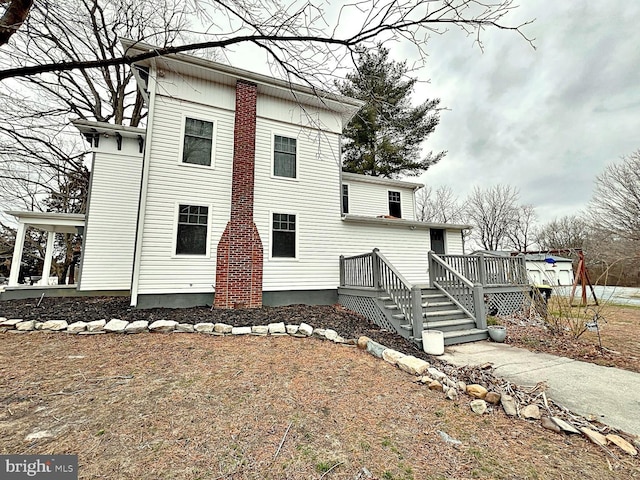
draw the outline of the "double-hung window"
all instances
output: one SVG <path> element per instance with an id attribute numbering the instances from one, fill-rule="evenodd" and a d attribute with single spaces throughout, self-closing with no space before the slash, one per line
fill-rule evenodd
<path id="1" fill-rule="evenodd" d="M 388 191 L 389 215 L 397 218 L 401 218 L 401 196 L 400 192 L 396 191 Z"/>
<path id="2" fill-rule="evenodd" d="M 296 258 L 296 214 L 273 213 L 272 222 L 272 257 L 277 258 Z"/>
<path id="3" fill-rule="evenodd" d="M 211 166 L 212 159 L 213 137 L 213 122 L 195 119 L 186 117 L 185 122 L 182 157 L 182 163 Z"/>
<path id="4" fill-rule="evenodd" d="M 274 141 L 273 164 L 273 175 L 277 177 L 297 178 L 297 160 L 296 139 L 277 135 L 274 135 Z"/>
<path id="5" fill-rule="evenodd" d="M 205 255 L 207 251 L 208 215 L 208 207 L 202 206 L 185 205 L 181 204 L 179 208 L 177 229 L 176 242 L 176 255 Z"/>

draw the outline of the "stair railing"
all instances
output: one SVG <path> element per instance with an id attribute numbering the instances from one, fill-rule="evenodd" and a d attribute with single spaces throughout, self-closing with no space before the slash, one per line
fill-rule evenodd
<path id="1" fill-rule="evenodd" d="M 393 301 L 405 318 L 411 324 L 414 338 L 417 342 L 422 340 L 423 322 L 421 300 L 421 289 L 417 286 L 412 286 L 380 251 L 376 248 L 370 253 L 349 257 L 340 256 L 340 286 L 372 287 L 383 291 Z"/>
<path id="2" fill-rule="evenodd" d="M 476 322 L 476 327 L 482 329 L 486 328 L 486 319 L 484 303 L 484 293 L 482 283 L 473 283 L 433 252 L 429 250 L 428 254 L 429 270 L 429 279 L 431 287 L 435 287 L 442 292 L 453 302 Z"/>

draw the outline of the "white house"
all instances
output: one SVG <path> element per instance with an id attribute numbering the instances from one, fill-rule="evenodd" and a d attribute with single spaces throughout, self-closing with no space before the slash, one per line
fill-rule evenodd
<path id="1" fill-rule="evenodd" d="M 414 195 L 421 184 L 341 172 L 340 135 L 345 125 L 361 106 L 362 102 L 182 54 L 144 60 L 133 66 L 149 110 L 145 129 L 82 121 L 73 122 L 91 144 L 93 155 L 87 216 L 68 219 L 64 227 L 84 230 L 78 292 L 129 292 L 132 305 L 140 307 L 202 305 L 214 303 L 218 309 L 294 303 L 333 303 L 337 301 L 340 256 L 358 255 L 378 248 L 409 283 L 428 283 L 428 252 L 462 254 L 462 231 L 467 225 L 429 224 L 416 221 Z M 19 236 L 29 226 L 45 225 L 44 229 L 56 232 L 55 222 L 48 217 L 46 225 L 35 213 L 12 212 L 20 223 Z M 17 284 L 22 247 L 18 241 L 7 293 L 23 288 Z M 152 47 L 124 42 L 129 54 L 142 53 Z"/>

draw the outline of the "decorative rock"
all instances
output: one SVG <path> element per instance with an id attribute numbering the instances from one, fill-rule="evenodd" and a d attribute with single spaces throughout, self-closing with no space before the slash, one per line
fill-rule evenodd
<path id="1" fill-rule="evenodd" d="M 41 327 L 42 330 L 44 330 L 59 331 L 67 329 L 68 325 L 68 322 L 64 320 L 51 320 L 44 322 Z"/>
<path id="2" fill-rule="evenodd" d="M 86 331 L 78 332 L 78 335 L 91 335 L 106 334 L 107 332 L 103 330 L 98 330 L 94 331 Z"/>
<path id="3" fill-rule="evenodd" d="M 261 335 L 259 336 L 267 335 L 269 331 L 269 330 L 268 326 L 264 326 L 260 325 L 262 326 L 252 326 L 251 329 L 251 333 L 255 335 Z"/>
<path id="4" fill-rule="evenodd" d="M 357 342 L 357 344 L 358 348 L 363 350 L 367 349 L 367 345 L 368 343 L 371 339 L 365 336 L 360 336 Z"/>
<path id="5" fill-rule="evenodd" d="M 185 323 L 180 323 L 176 326 L 175 331 L 181 333 L 193 333 L 194 331 L 194 326 L 193 324 Z"/>
<path id="6" fill-rule="evenodd" d="M 230 334 L 232 331 L 232 326 L 227 324 L 221 323 L 215 323 L 213 329 L 214 332 L 224 334 Z"/>
<path id="7" fill-rule="evenodd" d="M 382 358 L 382 354 L 386 347 L 372 340 L 369 340 L 366 347 L 367 352 L 373 355 L 378 358 Z"/>
<path id="8" fill-rule="evenodd" d="M 521 416 L 526 419 L 533 419 L 538 420 L 541 418 L 541 414 L 540 410 L 538 406 L 533 404 L 530 404 L 523 408 L 521 412 Z"/>
<path id="9" fill-rule="evenodd" d="M 478 399 L 484 399 L 486 396 L 488 392 L 486 388 L 478 384 L 471 384 L 473 385 L 468 385 L 466 388 L 466 393 L 471 396 Z"/>
<path id="10" fill-rule="evenodd" d="M 103 320 L 97 320 L 88 322 L 87 325 L 87 331 L 89 332 L 93 332 L 102 331 L 104 327 L 106 324 L 106 320 L 102 319 Z"/>
<path id="11" fill-rule="evenodd" d="M 443 440 L 448 443 L 450 443 L 456 445 L 460 445 L 463 443 L 462 442 L 458 440 L 453 438 L 450 436 L 445 432 L 438 430 L 437 432 L 442 439 Z"/>
<path id="12" fill-rule="evenodd" d="M 313 330 L 313 335 L 319 337 L 324 338 L 325 334 L 325 329 L 321 328 L 317 328 Z"/>
<path id="13" fill-rule="evenodd" d="M 249 334 L 253 333 L 251 327 L 247 326 L 245 327 L 232 327 L 232 332 L 230 332 L 234 335 L 243 335 Z"/>
<path id="14" fill-rule="evenodd" d="M 194 329 L 196 332 L 203 333 L 209 333 L 213 332 L 214 328 L 214 324 L 213 323 L 205 322 L 201 322 L 203 323 L 198 323 L 194 325 Z"/>
<path id="15" fill-rule="evenodd" d="M 429 384 L 434 380 L 428 376 L 423 376 L 418 378 L 418 382 L 428 385 Z"/>
<path id="16" fill-rule="evenodd" d="M 8 319 L 4 317 L 0 319 L 0 326 L 14 327 L 19 323 L 20 323 L 24 320 L 20 319 Z"/>
<path id="17" fill-rule="evenodd" d="M 28 320 L 30 321 L 23 321 L 16 324 L 15 326 L 18 331 L 31 331 L 35 329 L 35 323 L 37 323 L 33 320 Z"/>
<path id="18" fill-rule="evenodd" d="M 466 383 L 462 381 L 458 381 L 457 384 L 457 389 L 461 391 L 462 392 L 466 392 L 466 387 L 467 387 Z"/>
<path id="19" fill-rule="evenodd" d="M 456 389 L 458 386 L 458 384 L 454 381 L 447 377 L 442 380 L 442 382 L 443 384 L 451 388 L 452 388 Z"/>
<path id="20" fill-rule="evenodd" d="M 34 325 L 34 329 L 37 330 L 41 330 L 42 328 L 43 322 L 36 321 Z"/>
<path id="21" fill-rule="evenodd" d="M 290 335 L 294 335 L 298 333 L 299 327 L 298 325 L 286 325 L 286 332 Z"/>
<path id="22" fill-rule="evenodd" d="M 144 320 L 140 320 L 129 323 L 124 329 L 125 333 L 135 334 L 136 333 L 140 333 L 147 330 L 148 326 L 148 321 Z"/>
<path id="23" fill-rule="evenodd" d="M 78 333 L 86 330 L 87 326 L 87 323 L 82 321 L 78 321 L 71 324 L 67 326 L 67 332 L 72 333 Z"/>
<path id="24" fill-rule="evenodd" d="M 326 329 L 324 333 L 325 338 L 326 338 L 331 341 L 335 341 L 338 337 L 338 333 L 334 330 L 330 329 Z"/>
<path id="25" fill-rule="evenodd" d="M 268 325 L 268 333 L 271 334 L 285 334 L 286 332 L 286 328 L 284 322 L 280 322 L 278 323 L 272 323 Z"/>
<path id="26" fill-rule="evenodd" d="M 427 373 L 433 378 L 437 380 L 441 380 L 445 378 L 446 378 L 446 374 L 445 374 L 437 369 L 432 367 L 428 368 Z"/>
<path id="27" fill-rule="evenodd" d="M 51 438 L 54 436 L 52 432 L 46 431 L 39 431 L 28 434 L 25 438 L 25 441 L 33 441 L 42 439 L 47 438 Z"/>
<path id="28" fill-rule="evenodd" d="M 617 435 L 613 434 L 609 434 L 605 437 L 607 441 L 616 445 L 628 454 L 633 456 L 637 456 L 638 452 L 631 444 L 621 437 Z"/>
<path id="29" fill-rule="evenodd" d="M 129 322 L 118 319 L 111 319 L 104 327 L 105 331 L 113 333 L 124 333 L 126 327 L 128 326 Z"/>
<path id="30" fill-rule="evenodd" d="M 491 404 L 495 405 L 499 403 L 501 398 L 501 394 L 496 392 L 488 392 L 485 397 L 485 401 L 486 401 Z"/>
<path id="31" fill-rule="evenodd" d="M 149 325 L 149 330 L 153 332 L 162 333 L 168 333 L 174 331 L 178 323 L 178 322 L 171 320 L 157 320 Z"/>
<path id="32" fill-rule="evenodd" d="M 298 332 L 306 336 L 311 336 L 313 332 L 313 327 L 305 323 L 301 323 L 299 327 Z"/>
<path id="33" fill-rule="evenodd" d="M 406 356 L 406 355 L 402 353 L 392 349 L 387 349 L 383 351 L 382 358 L 387 362 L 393 365 L 396 365 L 398 361 L 402 358 Z"/>
<path id="34" fill-rule="evenodd" d="M 501 395 L 500 401 L 505 413 L 509 416 L 517 416 L 517 410 L 516 403 L 513 397 L 509 395 Z"/>
<path id="35" fill-rule="evenodd" d="M 429 363 L 423 360 L 410 355 L 409 356 L 405 356 L 397 360 L 397 366 L 402 370 L 408 373 L 415 375 L 422 375 L 426 372 L 429 367 Z"/>
<path id="36" fill-rule="evenodd" d="M 487 405 L 485 401 L 480 399 L 478 399 L 470 402 L 470 406 L 472 411 L 476 414 L 481 415 L 485 413 L 487 409 Z"/>
<path id="37" fill-rule="evenodd" d="M 450 388 L 446 393 L 446 398 L 453 401 L 458 400 L 458 391 L 454 388 Z"/>
<path id="38" fill-rule="evenodd" d="M 558 426 L 560 428 L 564 431 L 569 433 L 580 434 L 580 431 L 575 428 L 574 426 L 567 422 L 557 417 L 551 417 L 551 418 Z"/>
<path id="39" fill-rule="evenodd" d="M 542 417 L 541 422 L 543 428 L 548 429 L 557 433 L 559 433 L 562 431 L 560 427 L 551 419 L 548 417 Z"/>
<path id="40" fill-rule="evenodd" d="M 581 427 L 580 429 L 585 436 L 590 440 L 597 445 L 604 447 L 606 446 L 607 441 L 606 437 L 598 432 L 592 430 L 586 427 Z"/>
<path id="41" fill-rule="evenodd" d="M 346 340 L 342 337 L 338 335 L 333 341 L 335 343 L 342 344 L 346 343 Z"/>
<path id="42" fill-rule="evenodd" d="M 443 386 L 439 381 L 435 380 L 433 380 L 428 386 L 429 389 L 435 391 L 443 391 Z"/>

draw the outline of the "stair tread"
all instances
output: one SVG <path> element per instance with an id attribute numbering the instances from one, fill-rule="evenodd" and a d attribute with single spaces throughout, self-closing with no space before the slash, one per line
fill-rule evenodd
<path id="1" fill-rule="evenodd" d="M 423 315 L 426 317 L 434 317 L 450 315 L 464 313 L 463 310 L 459 309 L 454 309 L 452 310 L 447 310 L 431 312 L 427 312 Z"/>
<path id="2" fill-rule="evenodd" d="M 405 315 L 402 313 L 398 314 L 396 314 L 392 315 L 393 318 L 402 320 L 405 319 Z"/>
<path id="3" fill-rule="evenodd" d="M 422 304 L 423 309 L 424 308 L 435 307 L 452 306 L 456 306 L 453 302 L 449 301 L 444 301 L 442 302 L 426 302 Z"/>
<path id="4" fill-rule="evenodd" d="M 464 325 L 468 324 L 475 325 L 475 323 L 472 319 L 468 318 L 464 318 L 462 319 L 456 319 L 436 321 L 429 322 L 424 324 L 423 327 L 424 330 L 428 330 L 432 329 L 437 330 L 438 328 L 455 326 L 458 325 Z"/>
<path id="5" fill-rule="evenodd" d="M 488 333 L 487 329 L 482 329 L 472 328 L 474 329 L 459 330 L 444 332 L 443 333 L 444 338 L 460 337 L 464 336 L 484 333 Z"/>

